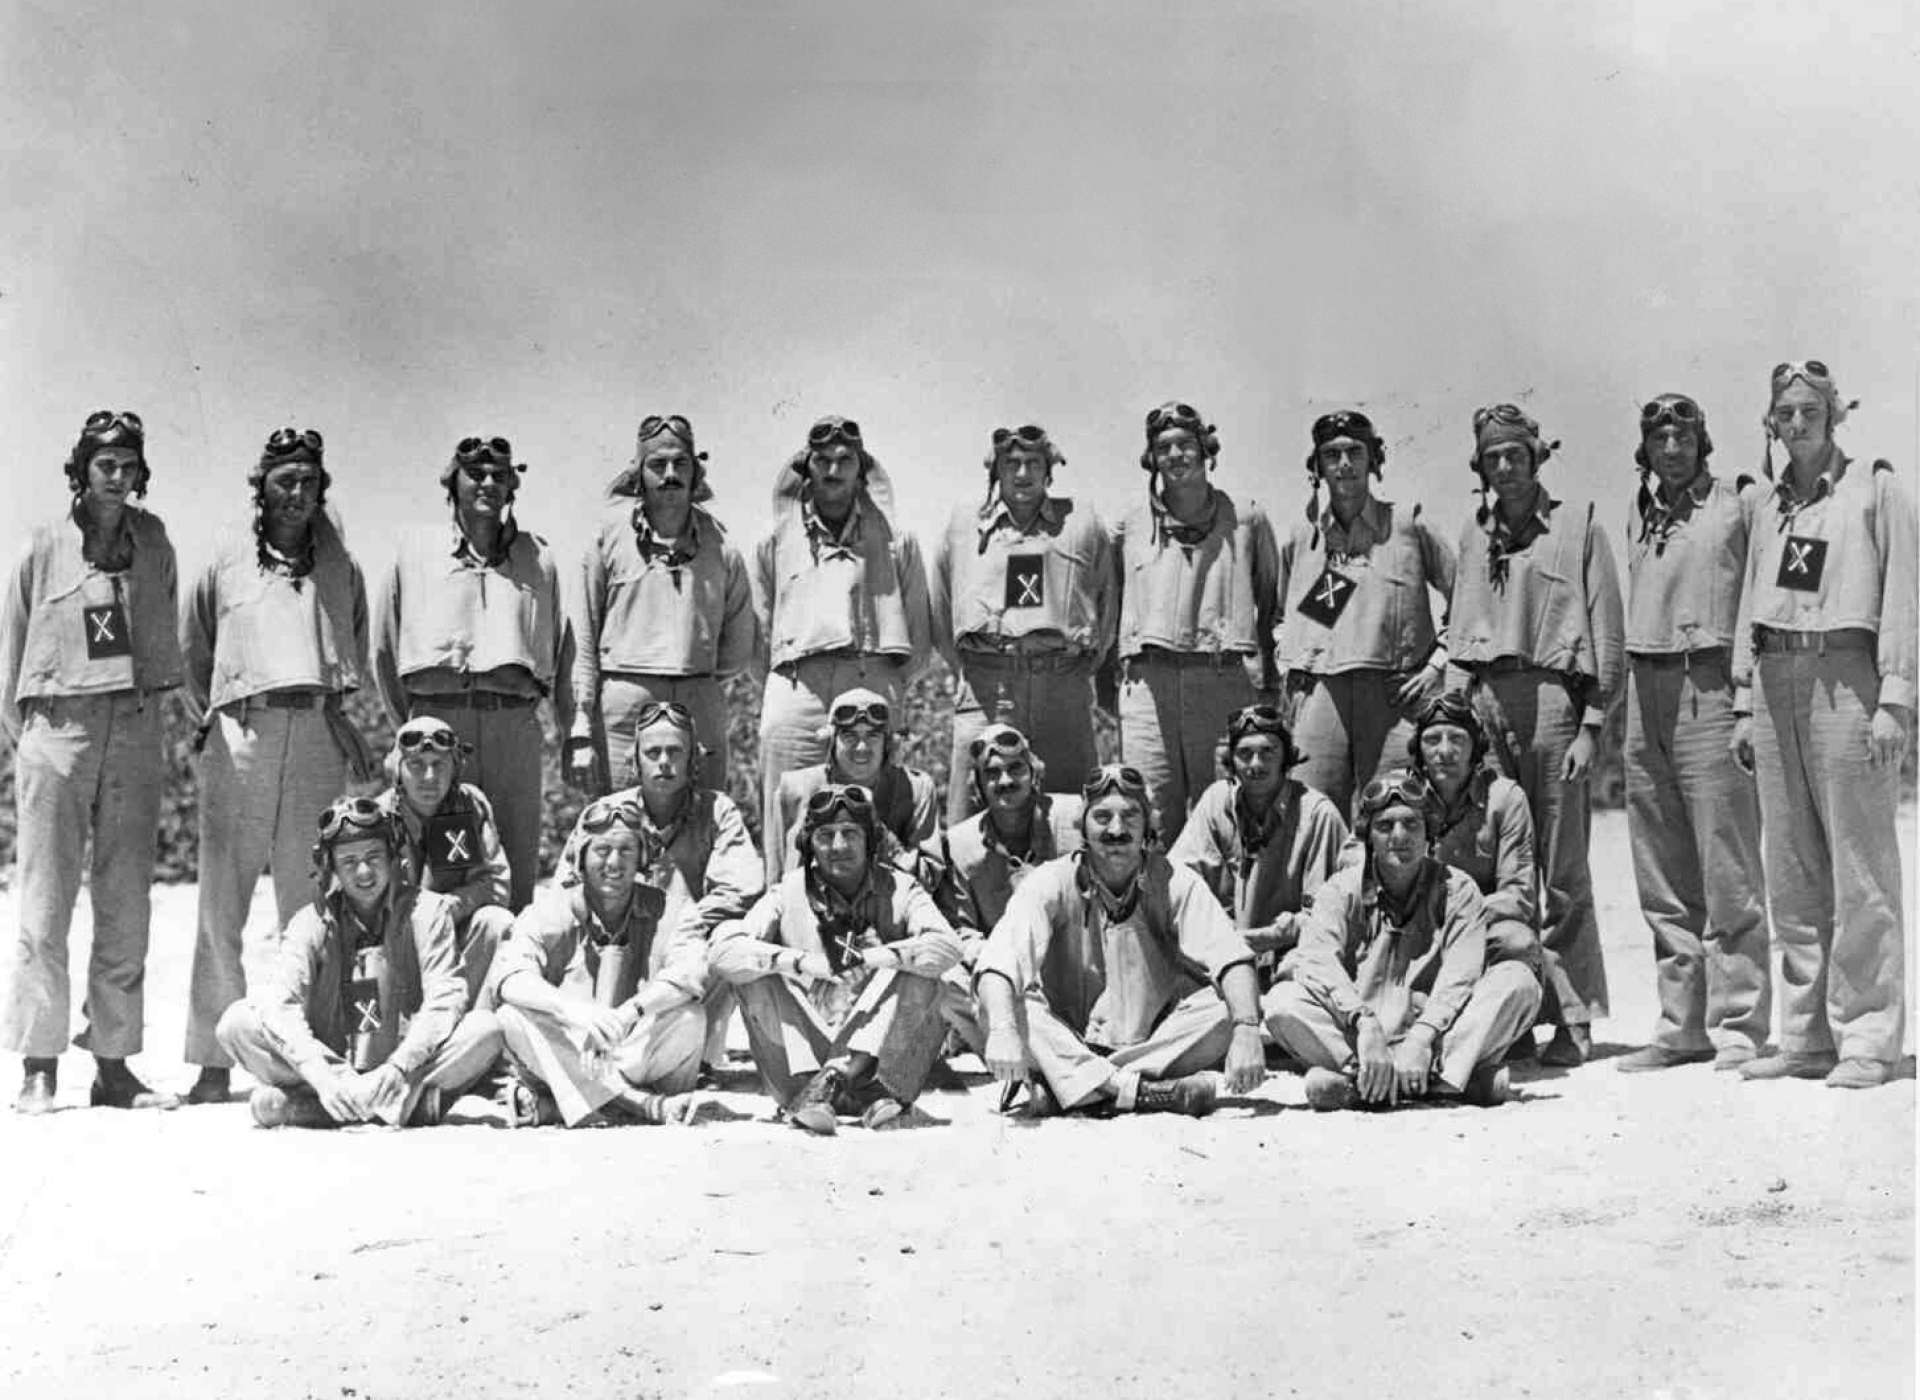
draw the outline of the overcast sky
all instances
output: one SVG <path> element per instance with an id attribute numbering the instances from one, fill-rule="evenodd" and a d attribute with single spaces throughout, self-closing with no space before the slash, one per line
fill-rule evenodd
<path id="1" fill-rule="evenodd" d="M 1549 473 L 1626 501 L 1638 402 L 1669 388 L 1702 398 L 1726 469 L 1753 470 L 1768 366 L 1781 358 L 1826 357 L 1862 408 L 1842 434 L 1857 454 L 1892 456 L 1911 479 L 1920 433 L 1920 21 L 1910 0 L 1852 0 L 1845 6 L 1674 3 L 926 4 L 101 4 L 0 2 L 0 378 L 10 472 L 0 522 L 7 548 L 65 501 L 59 463 L 89 409 L 132 406 L 149 422 L 154 493 L 191 569 L 219 523 L 244 516 L 244 473 L 268 430 L 288 422 L 322 429 L 351 541 L 377 569 L 396 525 L 440 517 L 436 468 L 467 433 L 508 434 L 528 462 L 521 517 L 570 551 L 645 412 L 686 411 L 710 453 L 721 511 L 744 540 L 760 529 L 771 475 L 822 411 L 854 415 L 895 477 L 907 523 L 927 530 L 977 490 L 988 431 L 996 424 L 1047 423 L 1070 458 L 1058 484 L 1112 512 L 1139 490 L 1140 415 L 1165 397 L 1189 399 L 1221 427 L 1223 481 L 1296 519 L 1308 422 L 1330 405 L 1365 403 L 1392 443 L 1385 492 L 1455 522 L 1467 506 L 1468 417 L 1478 403 L 1521 396 L 1565 446 Z"/>

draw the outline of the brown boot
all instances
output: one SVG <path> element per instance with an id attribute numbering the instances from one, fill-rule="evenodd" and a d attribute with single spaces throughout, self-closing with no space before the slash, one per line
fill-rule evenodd
<path id="1" fill-rule="evenodd" d="M 1198 1073 L 1171 1080 L 1141 1079 L 1135 1098 L 1134 1111 L 1142 1113 L 1167 1112 L 1198 1118 L 1209 1114 L 1214 1110 L 1217 1090 L 1212 1074 Z"/>

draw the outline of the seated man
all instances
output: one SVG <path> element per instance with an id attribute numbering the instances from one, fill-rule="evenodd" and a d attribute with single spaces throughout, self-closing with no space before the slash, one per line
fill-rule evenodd
<path id="1" fill-rule="evenodd" d="M 733 985 L 741 1001 L 751 1052 L 767 1088 L 796 1127 L 832 1135 L 839 1115 L 858 1115 L 869 1129 L 891 1126 L 918 1095 L 944 1040 L 940 978 L 959 960 L 959 939 L 917 880 L 876 857 L 881 831 L 871 795 L 861 786 L 830 784 L 809 797 L 799 832 L 804 861 L 764 895 L 744 919 L 721 926 L 712 944 L 711 971 Z"/>
<path id="2" fill-rule="evenodd" d="M 1287 775 L 1303 759 L 1278 709 L 1252 704 L 1229 716 L 1225 746 L 1231 775 L 1206 787 L 1167 856 L 1172 863 L 1186 866 L 1205 881 L 1254 952 L 1263 989 L 1272 984 L 1280 959 L 1296 945 L 1304 910 L 1318 887 L 1337 867 L 1347 827 L 1336 806 L 1322 794 Z"/>
<path id="3" fill-rule="evenodd" d="M 768 805 L 772 820 L 762 836 L 769 884 L 794 868 L 806 852 L 794 834 L 810 796 L 831 784 L 855 784 L 869 790 L 884 839 L 873 854 L 888 861 L 915 850 L 935 832 L 940 808 L 934 782 L 925 772 L 895 764 L 891 706 L 881 694 L 857 687 L 837 695 L 829 710 L 827 762 L 780 774 L 776 802 Z"/>
<path id="4" fill-rule="evenodd" d="M 639 805 L 644 851 L 653 857 L 642 871 L 643 880 L 665 894 L 666 905 L 660 919 L 662 928 L 676 928 L 689 919 L 703 944 L 722 922 L 742 917 L 767 888 L 760 853 L 756 850 L 740 810 L 729 796 L 700 782 L 701 752 L 696 740 L 696 719 L 690 708 L 675 701 L 644 703 L 636 713 L 631 743 L 632 771 L 625 777 L 633 784 L 612 796 Z M 702 1070 L 724 1059 L 726 1024 L 735 1004 L 730 989 L 719 979 L 708 979 L 706 1000 L 708 1030 Z M 558 860 L 555 884 L 578 884 L 578 848 L 586 835 L 577 823 Z"/>
<path id="5" fill-rule="evenodd" d="M 1019 884 L 976 962 L 975 989 L 988 1030 L 985 1061 L 997 1079 L 1010 1085 L 1038 1071 L 1042 1081 L 1030 1084 L 1032 1114 L 1081 1109 L 1207 1114 L 1216 1101 L 1213 1067 L 1225 1062 L 1229 1092 L 1246 1093 L 1265 1077 L 1253 954 L 1198 876 L 1148 848 L 1153 838 L 1146 780 L 1132 766 L 1108 765 L 1097 769 L 1083 788 L 1082 850 L 1044 863 Z"/>
<path id="6" fill-rule="evenodd" d="M 497 947 L 511 925 L 511 873 L 488 797 L 477 787 L 459 780 L 460 761 L 465 748 L 452 727 L 439 717 L 419 716 L 400 725 L 385 764 L 391 786 L 379 796 L 382 806 L 399 820 L 409 878 L 416 887 L 447 896 L 453 902 L 458 967 L 467 990 L 466 1010 L 476 1004 Z"/>
<path id="7" fill-rule="evenodd" d="M 706 944 L 697 916 L 684 906 L 676 922 L 664 922 L 669 900 L 646 878 L 659 861 L 641 804 L 627 796 L 597 799 L 582 812 L 570 847 L 572 881 L 548 887 L 519 915 L 497 958 L 489 993 L 509 1053 L 522 1077 L 538 1087 L 532 1097 L 510 1092 L 509 1119 L 517 1127 L 550 1120 L 553 1113 L 569 1128 L 599 1117 L 657 1124 L 695 1121 L 698 1106 L 692 1094 L 705 1035 Z M 552 1109 L 540 1101 L 538 1088 L 550 1095 Z"/>
<path id="8" fill-rule="evenodd" d="M 1015 886 L 1037 865 L 1081 848 L 1080 819 L 1084 804 L 1080 796 L 1043 792 L 1044 767 L 1021 732 L 1008 724 L 990 724 L 968 744 L 969 776 L 980 811 L 926 841 L 921 848 L 921 875 L 942 913 L 954 927 L 962 943 L 960 966 L 949 972 L 945 1013 L 951 1026 L 977 1055 L 984 1052 L 984 1040 L 970 990 L 970 977 L 981 947 L 1004 911 Z"/>
<path id="9" fill-rule="evenodd" d="M 285 929 L 266 987 L 227 1008 L 215 1028 L 219 1046 L 260 1082 L 251 1099 L 252 1115 L 261 1126 L 323 1127 L 377 1121 L 397 1126 L 436 1124 L 444 1107 L 491 1068 L 501 1048 L 495 1017 L 482 1009 L 462 1013 L 465 995 L 456 958 L 452 900 L 409 885 L 398 862 L 403 840 L 392 817 L 371 797 L 337 799 L 321 815 L 313 859 L 321 896 L 297 912 Z"/>
<path id="10" fill-rule="evenodd" d="M 1263 1003 L 1273 1038 L 1307 1065 L 1306 1100 L 1316 1110 L 1392 1105 L 1436 1094 L 1488 1105 L 1505 1101 L 1509 1079 L 1500 1058 L 1537 1012 L 1541 987 L 1522 963 L 1484 967 L 1487 911 L 1472 878 L 1441 863 L 1431 853 L 1434 796 L 1424 778 L 1396 768 L 1369 783 L 1356 804 L 1356 831 L 1366 853 L 1362 864 L 1342 868 L 1318 890 L 1292 963 L 1293 979 L 1274 986 Z"/>

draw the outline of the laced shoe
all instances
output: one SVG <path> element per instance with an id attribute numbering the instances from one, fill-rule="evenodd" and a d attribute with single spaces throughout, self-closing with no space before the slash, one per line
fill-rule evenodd
<path id="1" fill-rule="evenodd" d="M 1134 1111 L 1141 1113 L 1175 1113 L 1197 1118 L 1206 1116 L 1214 1110 L 1217 1094 L 1215 1080 L 1211 1074 L 1200 1073 L 1169 1080 L 1141 1079 L 1135 1098 Z"/>
<path id="2" fill-rule="evenodd" d="M 1304 1084 L 1307 1103 L 1313 1110 L 1323 1112 L 1350 1109 L 1360 1104 L 1360 1095 L 1357 1086 L 1351 1078 L 1336 1071 L 1320 1067 L 1314 1067 L 1307 1070 Z"/>
<path id="3" fill-rule="evenodd" d="M 846 1088 L 846 1076 L 840 1068 L 830 1066 L 820 1070 L 811 1078 L 789 1114 L 789 1120 L 795 1126 L 816 1135 L 833 1135 L 837 1132 L 836 1100 Z"/>
<path id="4" fill-rule="evenodd" d="M 1498 1106 L 1506 1102 L 1510 1095 L 1511 1074 L 1504 1064 L 1483 1064 L 1475 1067 L 1462 1092 L 1462 1098 L 1467 1103 L 1484 1107 Z"/>
<path id="5" fill-rule="evenodd" d="M 1707 1062 L 1717 1059 L 1712 1049 L 1688 1050 L 1677 1050 L 1655 1044 L 1650 1044 L 1620 1058 L 1616 1063 L 1617 1072 L 1629 1074 L 1656 1071 L 1684 1065 Z"/>
<path id="6" fill-rule="evenodd" d="M 270 1085 L 261 1085 L 253 1091 L 250 1101 L 251 1114 L 257 1125 L 263 1128 L 293 1127 L 312 1128 L 328 1128 L 337 1126 L 320 1102 L 318 1096 L 305 1089 L 290 1090 Z"/>

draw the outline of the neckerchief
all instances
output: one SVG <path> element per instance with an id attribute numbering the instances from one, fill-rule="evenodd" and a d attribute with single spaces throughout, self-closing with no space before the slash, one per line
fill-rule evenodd
<path id="1" fill-rule="evenodd" d="M 460 526 L 456 515 L 452 528 L 453 546 L 450 552 L 457 560 L 472 567 L 494 567 L 505 562 L 520 532 L 512 514 L 503 515 L 495 550 L 489 555 L 482 555 L 474 542 Z"/>
<path id="2" fill-rule="evenodd" d="M 1205 541 L 1216 527 L 1220 509 L 1221 493 L 1209 485 L 1209 491 L 1204 519 L 1199 524 L 1187 524 L 1174 516 L 1158 493 L 1150 490 L 1149 501 L 1154 523 L 1155 540 L 1169 540 L 1186 548 L 1191 548 Z"/>
<path id="3" fill-rule="evenodd" d="M 1285 822 L 1293 794 L 1291 780 L 1284 779 L 1263 812 L 1253 813 L 1245 786 L 1236 779 L 1231 782 L 1233 794 L 1232 811 L 1241 846 L 1243 864 L 1250 863 L 1257 852 L 1263 849 Z"/>
<path id="4" fill-rule="evenodd" d="M 1316 524 L 1316 532 L 1326 540 L 1326 553 L 1329 564 L 1340 563 L 1365 555 L 1388 537 L 1381 520 L 1387 509 L 1386 503 L 1370 497 L 1366 504 L 1355 517 L 1351 526 L 1342 526 L 1332 506 L 1328 505 L 1320 514 Z"/>
<path id="5" fill-rule="evenodd" d="M 802 500 L 802 520 L 816 564 L 824 557 L 856 557 L 863 521 L 863 504 L 861 496 L 856 494 L 850 513 L 837 532 L 818 515 L 810 490 Z"/>
<path id="6" fill-rule="evenodd" d="M 1141 898 L 1145 865 L 1144 860 L 1123 891 L 1116 893 L 1109 891 L 1101 880 L 1090 869 L 1087 853 L 1083 850 L 1078 856 L 1076 879 L 1083 898 L 1089 906 L 1098 908 L 1106 922 L 1113 923 L 1121 922 L 1132 916 Z"/>
<path id="7" fill-rule="evenodd" d="M 1670 498 L 1665 484 L 1649 471 L 1641 472 L 1641 484 L 1636 497 L 1636 508 L 1641 521 L 1640 542 L 1653 539 L 1659 552 L 1678 523 L 1688 518 L 1694 509 L 1705 502 L 1712 489 L 1713 477 L 1703 466 L 1692 482 L 1675 498 Z"/>
<path id="8" fill-rule="evenodd" d="M 81 532 L 83 545 L 83 558 L 93 569 L 106 574 L 121 573 L 131 568 L 133 562 L 134 538 L 128 511 L 123 507 L 116 527 L 109 537 L 97 537 L 91 529 L 91 513 L 82 499 L 76 500 L 70 515 Z"/>
<path id="9" fill-rule="evenodd" d="M 670 570 L 676 572 L 692 562 L 698 552 L 700 541 L 697 513 L 689 511 L 686 528 L 677 539 L 668 540 L 655 532 L 642 504 L 635 504 L 631 517 L 637 549 L 644 561 L 661 563 Z"/>
<path id="10" fill-rule="evenodd" d="M 1561 503 L 1537 485 L 1534 510 L 1516 526 L 1510 526 L 1496 503 L 1483 503 L 1477 512 L 1478 522 L 1488 536 L 1489 581 L 1497 589 L 1503 589 L 1508 578 L 1510 556 L 1526 549 L 1538 536 L 1549 531 L 1551 513 Z"/>
<path id="11" fill-rule="evenodd" d="M 1033 519 L 1023 528 L 996 491 L 980 512 L 980 523 L 978 531 L 978 552 L 984 554 L 993 536 L 1004 528 L 1024 538 L 1040 533 L 1053 533 L 1059 529 L 1060 513 L 1057 499 L 1050 496 L 1043 497 Z"/>
<path id="12" fill-rule="evenodd" d="M 1828 458 L 1807 496 L 1800 496 L 1793 488 L 1789 471 L 1782 471 L 1773 484 L 1771 495 L 1776 512 L 1778 529 L 1783 532 L 1790 528 L 1794 519 L 1801 511 L 1831 495 L 1850 461 L 1836 449 L 1830 449 Z"/>
<path id="13" fill-rule="evenodd" d="M 291 579 L 297 583 L 313 571 L 316 560 L 315 533 L 309 528 L 299 550 L 292 554 L 282 552 L 270 542 L 263 527 L 257 534 L 257 562 L 263 571 Z"/>
<path id="14" fill-rule="evenodd" d="M 981 825 L 983 843 L 988 852 L 1000 854 L 1014 871 L 1019 871 L 1050 858 L 1050 830 L 1042 804 L 1037 793 L 1030 810 L 1027 853 L 1023 856 L 1014 854 L 1004 843 L 995 828 L 990 814 L 983 814 Z"/>
<path id="15" fill-rule="evenodd" d="M 1369 852 L 1362 887 L 1362 902 L 1369 915 L 1370 933 L 1369 943 L 1382 934 L 1396 936 L 1411 922 L 1425 903 L 1437 927 L 1439 910 L 1432 907 L 1445 898 L 1444 866 L 1430 856 L 1424 858 L 1403 909 L 1396 911 L 1374 872 L 1372 858 Z"/>
<path id="16" fill-rule="evenodd" d="M 828 959 L 836 973 L 861 965 L 860 953 L 863 949 L 878 946 L 880 941 L 871 913 L 876 894 L 873 878 L 873 863 L 870 859 L 860 883 L 851 896 L 843 895 L 821 879 L 811 861 L 807 864 L 804 885 L 807 900 Z"/>
<path id="17" fill-rule="evenodd" d="M 647 835 L 651 835 L 654 873 L 665 864 L 668 851 L 678 838 L 693 810 L 693 787 L 691 782 L 681 793 L 668 817 L 662 822 L 656 823 L 646 808 L 644 797 L 639 800 Z M 647 846 L 643 838 L 643 850 Z"/>

